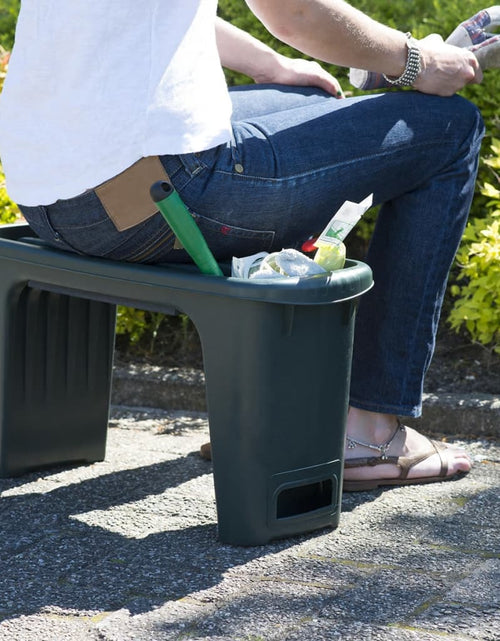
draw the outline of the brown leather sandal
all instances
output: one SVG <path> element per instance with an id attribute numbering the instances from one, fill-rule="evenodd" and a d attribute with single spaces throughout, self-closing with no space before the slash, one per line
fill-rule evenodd
<path id="1" fill-rule="evenodd" d="M 343 480 L 343 491 L 347 492 L 364 491 L 375 489 L 382 486 L 399 486 L 431 483 L 446 480 L 455 479 L 459 476 L 465 475 L 463 471 L 447 477 L 448 467 L 448 461 L 441 453 L 448 448 L 444 443 L 432 440 L 426 437 L 431 447 L 422 453 L 407 457 L 403 456 L 387 456 L 387 451 L 398 434 L 405 431 L 405 426 L 398 422 L 397 429 L 388 441 L 380 445 L 366 443 L 347 436 L 347 448 L 352 449 L 358 445 L 379 451 L 379 456 L 348 459 L 344 461 L 344 469 L 349 469 L 367 466 L 371 467 L 383 464 L 394 464 L 400 468 L 400 475 L 395 478 L 382 478 L 351 480 Z M 408 474 L 412 467 L 437 453 L 442 463 L 439 475 L 412 478 L 408 478 Z"/>

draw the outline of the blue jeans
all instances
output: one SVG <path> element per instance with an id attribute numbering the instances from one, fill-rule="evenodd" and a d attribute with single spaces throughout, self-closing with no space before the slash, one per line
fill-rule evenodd
<path id="1" fill-rule="evenodd" d="M 337 100 L 316 89 L 253 85 L 231 89 L 234 108 L 232 142 L 201 153 L 162 157 L 162 162 L 178 192 L 193 213 L 211 249 L 219 260 L 287 247 L 298 247 L 312 234 L 321 231 L 345 199 L 358 202 L 373 192 L 375 204 L 382 204 L 366 261 L 374 271 L 375 287 L 361 298 L 356 325 L 350 402 L 353 406 L 371 411 L 420 416 L 424 376 L 431 359 L 447 276 L 465 226 L 473 194 L 483 126 L 480 114 L 473 105 L 460 97 L 444 98 L 403 91 Z M 174 249 L 174 236 L 159 213 L 128 231 L 118 233 L 92 190 L 78 197 L 46 207 L 21 207 L 28 221 L 40 236 L 65 249 L 120 260 L 156 263 L 188 261 L 185 251 Z"/>

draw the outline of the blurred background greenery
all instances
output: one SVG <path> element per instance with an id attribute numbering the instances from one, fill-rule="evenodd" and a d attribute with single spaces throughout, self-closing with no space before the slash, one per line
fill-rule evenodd
<path id="1" fill-rule="evenodd" d="M 486 136 L 483 145 L 476 194 L 472 207 L 469 224 L 451 274 L 444 307 L 444 315 L 450 327 L 466 336 L 468 340 L 482 345 L 493 354 L 500 354 L 500 118 L 498 112 L 498 97 L 500 93 L 500 70 L 486 71 L 483 84 L 467 86 L 461 93 L 480 107 L 486 124 Z M 446 37 L 460 22 L 484 7 L 481 1 L 473 0 L 466 3 L 461 0 L 354 0 L 350 3 L 377 20 L 404 31 L 411 31 L 417 39 L 435 31 Z M 182 353 L 190 354 L 196 349 L 197 333 L 188 319 L 171 317 L 125 308 L 119 308 L 117 330 L 123 347 L 134 347 L 145 353 L 151 353 L 154 349 L 159 331 L 167 332 L 172 348 L 182 361 Z M 219 15 L 262 40 L 285 55 L 296 56 L 302 55 L 273 37 L 253 15 L 243 0 L 219 0 Z M 21 0 L 2 0 L 0 11 L 0 91 L 8 65 L 8 53 L 13 46 L 16 20 Z M 349 240 L 348 250 L 358 258 L 362 258 L 367 247 L 377 213 L 375 208 L 359 224 Z M 5 189 L 4 179 L 0 164 L 0 222 L 13 222 L 19 218 L 17 207 L 11 202 Z M 348 70 L 330 65 L 323 65 L 340 79 L 345 91 L 354 94 L 361 93 L 349 85 Z M 251 82 L 249 78 L 231 71 L 226 71 L 228 84 L 242 84 Z"/>

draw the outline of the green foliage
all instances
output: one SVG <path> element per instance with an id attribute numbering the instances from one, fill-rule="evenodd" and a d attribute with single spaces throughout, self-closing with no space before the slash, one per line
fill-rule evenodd
<path id="1" fill-rule="evenodd" d="M 127 335 L 132 344 L 137 343 L 141 338 L 147 329 L 148 325 L 145 311 L 123 306 L 118 306 L 117 310 L 116 333 L 119 335 Z"/>
<path id="2" fill-rule="evenodd" d="M 12 223 L 19 219 L 20 214 L 18 209 L 16 205 L 12 202 L 8 196 L 5 187 L 4 176 L 0 167 L 0 224 Z"/>
<path id="3" fill-rule="evenodd" d="M 498 175 L 500 162 L 500 119 L 498 115 L 498 97 L 500 93 L 500 71 L 486 71 L 482 85 L 470 85 L 463 90 L 462 94 L 476 104 L 482 112 L 487 131 L 483 149 L 492 149 L 494 155 L 481 159 L 478 180 L 478 189 L 472 207 L 470 219 L 457 259 L 455 270 L 456 278 L 450 292 L 454 300 L 449 320 L 454 329 L 465 327 L 473 339 L 500 352 L 499 318 L 500 314 L 500 200 Z M 435 31 L 446 37 L 458 23 L 485 7 L 483 0 L 473 0 L 467 3 L 460 0 L 351 0 L 351 4 L 376 20 L 404 31 L 411 31 L 419 39 Z M 124 307 L 118 309 L 117 333 L 147 353 L 153 349 L 159 333 L 169 333 L 172 350 L 186 351 L 196 331 L 186 316 L 169 317 Z M 219 16 L 252 34 L 279 52 L 294 57 L 304 57 L 301 53 L 274 38 L 254 16 L 242 0 L 219 0 Z M 0 91 L 8 62 L 5 49 L 12 49 L 16 21 L 21 0 L 2 0 L 0 8 Z M 0 222 L 11 222 L 20 216 L 17 208 L 7 196 L 0 166 Z M 371 210 L 356 228 L 358 246 L 365 248 L 371 235 L 377 211 Z M 346 90 L 356 94 L 361 92 L 349 86 L 347 69 L 324 64 L 325 68 L 338 77 Z M 227 83 L 234 85 L 252 82 L 247 76 L 226 70 Z"/>
<path id="4" fill-rule="evenodd" d="M 0 45 L 0 93 L 3 88 L 3 83 L 6 76 L 9 61 L 10 57 L 10 52 Z"/>
<path id="5" fill-rule="evenodd" d="M 117 312 L 116 333 L 119 335 L 126 335 L 131 344 L 138 346 L 141 342 L 146 345 L 145 351 L 152 353 L 159 329 L 165 318 L 164 314 L 156 312 L 148 312 L 133 308 L 122 306 L 118 306 Z"/>
<path id="6" fill-rule="evenodd" d="M 117 310 L 116 335 L 125 337 L 130 346 L 134 346 L 138 352 L 149 354 L 154 353 L 155 343 L 158 335 L 158 331 L 165 318 L 164 314 L 156 312 L 148 312 L 133 308 L 122 306 L 118 306 Z"/>
<path id="7" fill-rule="evenodd" d="M 457 262 L 460 270 L 456 283 L 451 288 L 451 295 L 457 297 L 448 319 L 452 328 L 458 331 L 465 326 L 472 339 L 500 354 L 500 180 L 498 172 L 500 171 L 500 140 L 494 139 L 492 145 L 493 156 L 485 160 L 485 164 L 492 169 L 496 182 L 496 187 L 490 183 L 484 183 L 481 191 L 488 199 L 489 208 L 484 218 L 478 218 L 471 220 L 466 229 L 461 247 L 457 256 Z"/>
<path id="8" fill-rule="evenodd" d="M 11 223 L 16 221 L 20 215 L 18 208 L 9 198 L 5 188 L 5 177 L 0 165 L 0 224 L 5 223 Z M 9 55 L 7 51 L 0 45 L 0 92 L 1 92 L 8 65 Z"/>
<path id="9" fill-rule="evenodd" d="M 2 3 L 0 7 L 0 45 L 10 49 L 12 48 L 14 41 L 15 26 L 20 6 L 20 0 L 2 0 Z"/>
<path id="10" fill-rule="evenodd" d="M 155 360 L 167 365 L 181 365 L 201 367 L 201 348 L 199 336 L 195 326 L 188 316 L 184 314 L 168 315 L 157 312 L 150 312 L 127 307 L 119 306 L 117 312 L 116 332 L 118 337 L 117 342 L 118 350 L 134 357 L 150 357 L 155 354 Z M 161 352 L 161 359 L 157 357 Z"/>

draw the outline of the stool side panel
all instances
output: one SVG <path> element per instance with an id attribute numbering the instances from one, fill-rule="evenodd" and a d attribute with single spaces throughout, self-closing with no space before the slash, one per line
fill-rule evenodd
<path id="1" fill-rule="evenodd" d="M 4 355 L 2 360 L 1 437 L 1 476 L 20 474 L 30 469 L 63 462 L 103 460 L 104 456 L 110 397 L 115 318 L 116 312 L 114 306 L 36 290 L 18 283 L 11 288 L 3 302 L 3 313 L 0 329 Z"/>

